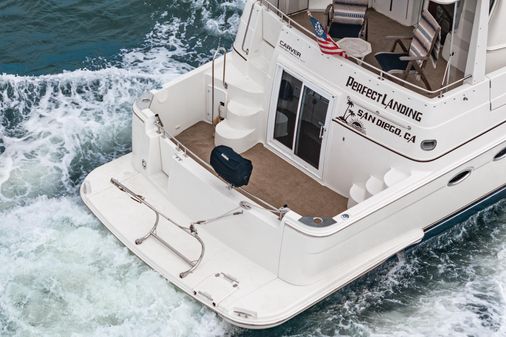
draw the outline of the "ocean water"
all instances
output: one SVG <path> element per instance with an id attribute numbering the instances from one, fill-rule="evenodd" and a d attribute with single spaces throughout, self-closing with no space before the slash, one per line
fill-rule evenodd
<path id="1" fill-rule="evenodd" d="M 182 293 L 145 265 L 116 240 L 84 206 L 78 195 L 79 185 L 91 169 L 131 151 L 130 127 L 132 102 L 146 90 L 157 87 L 207 61 L 220 44 L 230 49 L 244 4 L 243 0 L 218 1 L 214 0 L 105 0 L 100 2 L 80 0 L 1 0 L 0 5 L 0 183 L 0 336 L 168 336 L 506 336 L 506 200 L 472 217 L 446 234 L 418 248 L 404 260 L 390 262 L 337 293 L 280 327 L 264 331 L 249 331 L 233 327 Z"/>

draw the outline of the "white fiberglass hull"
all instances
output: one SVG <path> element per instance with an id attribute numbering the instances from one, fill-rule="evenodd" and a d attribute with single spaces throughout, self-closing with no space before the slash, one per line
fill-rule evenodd
<path id="1" fill-rule="evenodd" d="M 145 235 L 150 229 L 155 219 L 154 213 L 141 204 L 137 203 L 110 183 L 110 178 L 114 177 L 133 190 L 141 193 L 162 211 L 183 223 L 189 224 L 193 219 L 184 218 L 177 210 L 173 209 L 163 194 L 147 179 L 135 171 L 131 164 L 131 156 L 127 155 L 100 167 L 91 172 L 81 187 L 81 195 L 84 202 L 109 230 L 137 256 L 179 288 L 217 313 L 232 324 L 248 328 L 267 328 L 283 323 L 356 278 L 380 264 L 390 256 L 421 239 L 419 231 L 398 239 L 397 244 L 386 251 L 371 258 L 368 263 L 349 270 L 345 273 L 337 270 L 315 283 L 303 286 L 297 286 L 281 280 L 276 275 L 234 251 L 217 240 L 202 227 L 198 232 L 205 243 L 206 250 L 203 261 L 195 271 L 183 279 L 178 275 L 189 267 L 177 256 L 151 237 L 140 245 L 135 245 L 135 240 Z M 158 235 L 171 243 L 185 253 L 196 258 L 199 254 L 198 246 L 179 231 L 162 220 L 158 230 Z M 237 281 L 238 285 L 234 287 L 234 281 L 215 276 L 224 274 Z"/>
<path id="2" fill-rule="evenodd" d="M 202 225 L 197 230 L 205 246 L 205 253 L 201 264 L 184 278 L 180 278 L 181 272 L 188 270 L 188 265 L 178 256 L 151 237 L 138 246 L 135 241 L 150 231 L 155 220 L 155 215 L 150 209 L 134 200 L 111 183 L 111 177 L 116 179 L 133 191 L 141 195 L 161 212 L 185 227 L 199 219 L 185 213 L 174 204 L 175 197 L 195 194 L 195 201 L 198 207 L 198 184 L 188 183 L 186 191 L 166 190 L 167 178 L 162 174 L 148 178 L 133 167 L 131 153 L 102 166 L 90 173 L 81 187 L 81 196 L 85 203 L 113 234 L 135 254 L 176 286 L 217 313 L 232 324 L 247 328 L 269 328 L 283 323 L 377 266 L 397 253 L 422 241 L 424 237 L 424 229 L 429 229 L 429 223 L 391 235 L 382 244 L 374 245 L 376 226 L 371 226 L 369 232 L 360 231 L 350 237 L 346 227 L 334 234 L 317 235 L 303 232 L 301 228 L 289 226 L 290 212 L 276 230 L 281 234 L 274 239 L 279 240 L 279 254 L 271 256 L 278 273 L 247 256 L 248 252 L 240 252 L 227 243 L 227 238 L 216 237 L 240 225 L 246 217 L 260 211 L 254 209 L 246 210 L 244 215 L 229 218 L 214 224 Z M 198 259 L 200 248 L 196 241 L 161 218 L 156 234 L 190 259 Z M 178 164 L 194 173 L 195 177 L 228 198 L 239 202 L 245 198 L 235 191 L 230 190 L 215 177 L 188 157 L 181 157 Z M 258 248 L 258 252 L 249 252 L 261 255 L 262 247 L 268 250 L 268 238 L 260 237 L 253 231 L 231 239 L 239 242 L 244 239 L 254 243 Z M 332 262 L 336 255 L 345 255 L 337 250 L 340 246 L 349 252 L 348 242 L 357 247 L 356 242 L 362 242 L 356 253 L 345 261 Z M 478 192 L 477 196 L 460 211 L 477 203 L 485 193 Z M 498 173 L 505 169 L 494 161 L 489 168 Z M 420 206 L 410 212 L 414 216 L 420 212 Z M 318 267 L 325 268 L 325 272 L 317 273 Z M 211 204 L 218 204 L 220 200 L 209 200 Z M 398 209 L 398 214 L 403 214 L 407 209 Z M 444 216 L 439 216 L 431 228 Z M 447 209 L 443 215 L 453 213 Z M 219 230 L 220 225 L 225 228 L 225 232 Z M 492 174 L 488 169 L 483 175 Z M 290 246 L 297 247 L 290 253 Z M 218 210 L 212 217 L 221 214 Z M 492 189 L 485 187 L 491 193 Z"/>

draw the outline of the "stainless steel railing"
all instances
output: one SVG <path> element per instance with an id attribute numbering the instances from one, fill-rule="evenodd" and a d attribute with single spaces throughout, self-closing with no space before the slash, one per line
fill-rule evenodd
<path id="1" fill-rule="evenodd" d="M 399 82 L 415 90 L 420 92 L 429 97 L 433 97 L 435 96 L 442 97 L 445 92 L 449 89 L 458 85 L 473 77 L 470 74 L 464 77 L 435 90 L 429 90 L 425 88 L 407 81 L 403 79 L 390 74 L 375 66 L 370 64 L 365 61 L 349 55 L 348 58 L 363 66 L 378 73 L 380 79 L 388 78 L 393 81 Z M 266 0 L 258 0 L 253 3 L 250 13 L 250 19 L 248 21 L 243 40 L 243 51 L 244 49 L 244 45 L 249 29 L 251 18 L 251 14 L 255 5 L 258 4 L 263 5 L 268 10 L 275 12 L 280 18 L 286 22 L 289 27 L 293 26 L 307 35 L 313 37 L 314 33 L 309 30 L 291 18 L 270 2 Z"/>
<path id="2" fill-rule="evenodd" d="M 142 244 L 148 238 L 152 237 L 174 253 L 190 267 L 188 270 L 184 271 L 179 274 L 180 278 L 184 278 L 194 271 L 200 265 L 205 253 L 205 246 L 203 241 L 198 234 L 198 233 L 194 226 L 186 227 L 180 225 L 169 217 L 165 215 L 147 201 L 144 196 L 136 193 L 131 190 L 115 178 L 111 178 L 110 182 L 120 190 L 130 195 L 131 199 L 134 201 L 144 205 L 153 211 L 156 217 L 154 224 L 147 234 L 142 237 L 135 240 L 135 244 L 138 245 Z M 165 219 L 177 228 L 181 230 L 196 240 L 197 240 L 201 247 L 201 251 L 197 260 L 191 260 L 159 236 L 157 234 L 160 216 Z"/>
<path id="3" fill-rule="evenodd" d="M 251 7 L 250 10 L 250 11 L 247 24 L 245 30 L 241 47 L 242 51 L 247 55 L 249 54 L 249 49 L 246 49 L 245 46 L 247 39 L 247 37 L 251 21 L 254 7 L 255 7 L 256 2 L 254 2 Z"/>

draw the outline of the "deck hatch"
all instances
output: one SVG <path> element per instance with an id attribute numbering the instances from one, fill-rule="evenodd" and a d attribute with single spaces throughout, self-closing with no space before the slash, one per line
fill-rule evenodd
<path id="1" fill-rule="evenodd" d="M 202 298 L 213 306 L 216 307 L 222 301 L 238 289 L 239 285 L 239 281 L 234 277 L 229 274 L 222 272 L 217 272 L 217 273 L 210 275 L 195 287 L 194 292 L 194 296 Z"/>

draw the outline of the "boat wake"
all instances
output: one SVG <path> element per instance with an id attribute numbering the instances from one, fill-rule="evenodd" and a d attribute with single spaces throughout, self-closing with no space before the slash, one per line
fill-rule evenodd
<path id="1" fill-rule="evenodd" d="M 220 336 L 224 335 L 271 336 L 505 336 L 506 330 L 506 205 L 504 201 L 473 217 L 443 236 L 424 244 L 400 262 L 392 261 L 280 327 L 263 332 L 247 331 L 232 327 L 176 289 L 129 252 L 89 213 L 78 197 L 78 187 L 85 176 L 94 168 L 130 151 L 131 104 L 145 91 L 154 88 L 208 60 L 219 43 L 230 47 L 244 0 L 219 2 L 207 0 L 189 2 L 180 0 L 168 5 L 167 9 L 158 15 L 157 22 L 139 47 L 122 51 L 116 60 L 95 59 L 87 61 L 86 68 L 50 75 L 32 76 L 0 75 L 0 237 L 0 336 Z M 203 25 L 205 33 L 190 30 L 197 20 Z M 180 3 L 191 10 L 189 15 L 180 8 Z"/>

